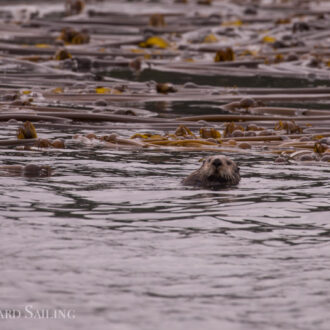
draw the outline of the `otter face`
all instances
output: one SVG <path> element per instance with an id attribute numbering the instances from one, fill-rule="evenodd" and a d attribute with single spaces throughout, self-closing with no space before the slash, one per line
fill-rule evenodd
<path id="1" fill-rule="evenodd" d="M 200 169 L 201 173 L 206 177 L 209 182 L 223 184 L 236 184 L 239 182 L 240 178 L 239 172 L 239 168 L 234 161 L 227 157 L 222 155 L 213 156 L 207 157 L 203 163 L 202 167 Z"/>
<path id="2" fill-rule="evenodd" d="M 217 189 L 225 187 L 231 185 L 235 185 L 239 183 L 240 179 L 239 168 L 234 161 L 229 158 L 225 156 L 219 155 L 211 156 L 206 158 L 200 168 L 191 174 L 185 179 L 183 180 L 183 184 L 204 187 L 204 188 Z"/>

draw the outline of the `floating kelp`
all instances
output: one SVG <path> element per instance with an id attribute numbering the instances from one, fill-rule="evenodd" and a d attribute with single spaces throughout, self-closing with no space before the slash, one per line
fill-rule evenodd
<path id="1" fill-rule="evenodd" d="M 166 25 L 164 15 L 160 14 L 153 14 L 150 16 L 149 23 L 150 25 L 154 27 L 164 27 Z"/>
<path id="2" fill-rule="evenodd" d="M 147 38 L 145 41 L 139 43 L 139 46 L 143 48 L 156 48 L 165 49 L 169 47 L 170 47 L 170 45 L 166 40 L 162 38 L 157 36 Z"/>
<path id="3" fill-rule="evenodd" d="M 81 140 L 106 145 L 110 148 L 137 148 L 209 151 L 229 150 L 240 153 L 251 152 L 290 155 L 297 151 L 309 151 L 316 160 L 328 156 L 328 144 L 320 141 L 330 135 L 329 58 L 328 25 L 321 10 L 317 10 L 307 1 L 305 9 L 297 8 L 289 0 L 284 7 L 277 3 L 243 7 L 239 2 L 198 1 L 187 5 L 194 7 L 195 16 L 190 14 L 186 4 L 173 2 L 172 6 L 162 2 L 148 4 L 148 8 L 132 3 L 126 8 L 126 3 L 104 4 L 100 10 L 98 2 L 70 1 L 58 5 L 58 11 L 41 4 L 40 11 L 21 20 L 8 19 L 0 22 L 4 36 L 0 41 L 0 69 L 7 79 L 0 86 L 0 122 L 15 121 L 20 128 L 19 137 L 28 137 L 32 142 L 6 140 L 0 141 L 3 147 L 27 144 L 25 149 L 64 148 L 66 141 L 45 137 L 37 141 L 30 128 L 19 122 L 28 120 L 39 128 L 80 132 L 85 129 L 94 132 L 116 131 L 117 135 L 79 134 Z M 291 14 L 283 16 L 283 7 Z M 15 11 L 15 5 L 10 5 L 8 10 Z"/>
<path id="4" fill-rule="evenodd" d="M 65 4 L 66 14 L 67 15 L 75 15 L 79 14 L 84 10 L 85 6 L 85 2 L 82 0 L 66 0 Z"/>
<path id="5" fill-rule="evenodd" d="M 52 141 L 48 139 L 38 139 L 34 145 L 33 146 L 37 148 L 48 148 L 63 149 L 65 148 L 65 144 L 64 140 L 60 139 L 55 139 L 57 140 Z"/>
<path id="6" fill-rule="evenodd" d="M 57 38 L 67 44 L 73 44 L 75 45 L 89 43 L 90 39 L 90 37 L 87 31 L 81 30 L 83 31 L 76 31 L 75 29 L 71 28 L 63 28 L 59 37 Z"/>
<path id="7" fill-rule="evenodd" d="M 37 137 L 37 133 L 34 126 L 31 122 L 27 121 L 26 121 L 23 126 L 18 129 L 17 136 L 18 139 L 36 139 Z"/>
<path id="8" fill-rule="evenodd" d="M 69 51 L 63 48 L 60 49 L 56 52 L 54 58 L 55 56 L 55 60 L 61 61 L 72 58 L 72 56 L 69 52 Z"/>
<path id="9" fill-rule="evenodd" d="M 221 49 L 216 52 L 214 59 L 215 62 L 232 61 L 236 60 L 235 59 L 234 51 L 230 48 L 228 48 L 224 50 Z"/>
<path id="10" fill-rule="evenodd" d="M 156 91 L 159 93 L 165 94 L 169 93 L 173 93 L 177 92 L 177 91 L 172 84 L 164 83 L 158 83 L 156 86 Z"/>
<path id="11" fill-rule="evenodd" d="M 21 165 L 4 165 L 0 166 L 0 176 L 8 175 L 11 176 L 16 176 L 37 177 L 47 177 L 51 176 L 52 172 L 52 168 L 51 167 L 47 165 L 28 164 L 23 166 Z"/>

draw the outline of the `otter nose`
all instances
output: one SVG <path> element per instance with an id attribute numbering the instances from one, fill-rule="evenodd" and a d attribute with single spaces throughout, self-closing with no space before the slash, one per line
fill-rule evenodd
<path id="1" fill-rule="evenodd" d="M 222 164 L 221 160 L 217 159 L 216 158 L 213 162 L 213 165 L 216 167 L 218 167 L 222 165 Z"/>

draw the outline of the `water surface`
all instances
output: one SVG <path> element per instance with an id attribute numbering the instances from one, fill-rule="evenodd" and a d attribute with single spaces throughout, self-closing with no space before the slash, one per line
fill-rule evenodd
<path id="1" fill-rule="evenodd" d="M 181 180 L 199 166 L 198 159 L 207 154 L 191 153 L 143 151 L 132 152 L 111 150 L 100 148 L 77 148 L 73 146 L 62 152 L 32 152 L 11 150 L 1 153 L 1 161 L 8 164 L 30 162 L 51 164 L 55 169 L 54 176 L 47 178 L 1 177 L 1 195 L 0 216 L 2 256 L 2 276 L 0 280 L 2 291 L 2 308 L 24 309 L 29 304 L 34 308 L 71 309 L 75 310 L 75 319 L 35 319 L 1 320 L 3 328 L 16 329 L 21 326 L 37 329 L 80 328 L 110 329 L 180 329 L 184 328 L 199 329 L 309 329 L 313 326 L 319 329 L 327 329 L 330 319 L 328 312 L 330 297 L 329 251 L 330 243 L 329 167 L 316 164 L 296 165 L 278 165 L 268 156 L 228 155 L 240 163 L 242 180 L 239 186 L 218 191 L 212 191 L 188 188 L 181 185 Z M 65 137 L 66 133 L 58 133 L 58 137 Z"/>

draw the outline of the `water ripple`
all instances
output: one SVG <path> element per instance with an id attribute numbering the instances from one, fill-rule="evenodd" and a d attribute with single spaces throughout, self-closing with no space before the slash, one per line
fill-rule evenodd
<path id="1" fill-rule="evenodd" d="M 267 158 L 250 156 L 233 156 L 241 163 L 242 179 L 240 186 L 217 191 L 186 188 L 180 184 L 181 180 L 198 166 L 199 154 L 141 152 L 133 154 L 118 151 L 82 150 L 71 149 L 60 155 L 49 154 L 49 161 L 55 168 L 54 176 L 46 179 L 28 179 L 20 177 L 1 177 L 0 206 L 3 269 L 0 281 L 3 300 L 10 306 L 34 305 L 48 307 L 74 308 L 77 312 L 77 319 L 69 325 L 72 329 L 84 327 L 85 322 L 101 329 L 110 323 L 121 329 L 133 329 L 137 322 L 145 329 L 161 329 L 181 323 L 192 329 L 199 329 L 207 321 L 208 329 L 241 329 L 269 329 L 284 328 L 309 330 L 312 324 L 319 329 L 327 329 L 329 322 L 327 307 L 330 299 L 328 270 L 330 266 L 329 250 L 330 242 L 329 167 L 321 167 L 272 164 Z M 12 151 L 1 156 L 6 163 L 22 163 L 21 152 Z M 32 162 L 46 162 L 41 155 L 30 153 L 27 160 Z M 36 329 L 43 329 L 46 323 L 39 321 L 30 325 Z M 67 327 L 69 320 L 57 320 L 56 326 Z"/>

